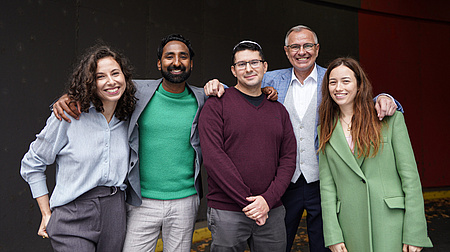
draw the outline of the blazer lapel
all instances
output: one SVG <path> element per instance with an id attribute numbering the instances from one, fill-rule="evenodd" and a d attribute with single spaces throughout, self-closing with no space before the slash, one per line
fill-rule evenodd
<path id="1" fill-rule="evenodd" d="M 357 159 L 353 154 L 350 149 L 344 134 L 339 120 L 337 120 L 337 124 L 335 128 L 329 141 L 330 145 L 335 151 L 350 168 L 360 177 L 366 179 L 360 167 L 362 165 L 364 158 Z M 355 148 L 355 153 L 357 153 L 356 150 Z"/>
<path id="2" fill-rule="evenodd" d="M 159 80 L 134 80 L 137 90 L 136 94 L 136 98 L 138 99 L 135 110 L 132 114 L 128 131 L 128 136 L 130 137 L 141 114 L 145 108 L 158 87 L 162 79 L 157 79 Z"/>

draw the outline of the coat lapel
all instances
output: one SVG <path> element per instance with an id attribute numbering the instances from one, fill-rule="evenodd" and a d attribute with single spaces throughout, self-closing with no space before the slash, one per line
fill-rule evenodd
<path id="1" fill-rule="evenodd" d="M 365 159 L 362 157 L 358 159 L 354 156 L 349 147 L 347 141 L 343 132 L 342 127 L 339 120 L 337 120 L 337 124 L 335 128 L 329 141 L 330 145 L 335 151 L 350 168 L 359 176 L 364 179 L 366 179 L 360 167 Z M 355 154 L 357 151 L 355 148 Z"/>

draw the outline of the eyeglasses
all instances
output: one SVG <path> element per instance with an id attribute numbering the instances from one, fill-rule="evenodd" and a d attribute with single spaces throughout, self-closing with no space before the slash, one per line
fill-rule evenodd
<path id="1" fill-rule="evenodd" d="M 290 48 L 293 52 L 295 52 L 299 51 L 302 46 L 305 51 L 310 51 L 314 48 L 313 47 L 317 45 L 317 44 L 310 43 L 306 43 L 302 45 L 297 44 L 287 45 L 286 47 Z"/>
<path id="2" fill-rule="evenodd" d="M 260 63 L 265 62 L 264 60 L 253 60 L 249 61 L 242 61 L 234 63 L 233 66 L 235 66 L 235 68 L 241 70 L 246 68 L 247 64 L 250 64 L 251 67 L 255 69 L 260 67 Z"/>

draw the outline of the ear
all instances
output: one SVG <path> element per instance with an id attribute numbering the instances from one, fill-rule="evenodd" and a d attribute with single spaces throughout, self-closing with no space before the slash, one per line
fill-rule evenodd
<path id="1" fill-rule="evenodd" d="M 231 66 L 231 71 L 235 78 L 236 76 L 237 78 L 236 73 L 234 66 Z"/>
<path id="2" fill-rule="evenodd" d="M 193 61 L 194 63 L 193 59 L 191 59 L 190 64 L 191 72 L 193 68 Z"/>
<path id="3" fill-rule="evenodd" d="M 284 50 L 287 57 L 289 56 L 289 48 L 286 46 L 284 46 Z"/>
<path id="4" fill-rule="evenodd" d="M 317 50 L 317 55 L 319 53 L 320 45 L 321 44 L 317 44 L 316 46 Z"/>
<path id="5" fill-rule="evenodd" d="M 264 73 L 266 73 L 268 68 L 268 64 L 265 60 L 263 63 L 264 71 Z"/>
<path id="6" fill-rule="evenodd" d="M 157 67 L 160 72 L 161 70 L 161 60 L 158 59 L 157 63 Z"/>

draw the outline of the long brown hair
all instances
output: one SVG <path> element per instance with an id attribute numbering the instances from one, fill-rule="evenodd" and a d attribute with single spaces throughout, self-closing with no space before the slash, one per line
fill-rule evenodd
<path id="1" fill-rule="evenodd" d="M 126 88 L 124 93 L 118 102 L 115 111 L 115 116 L 120 120 L 126 120 L 134 110 L 136 102 L 135 94 L 136 90 L 134 83 L 132 81 L 132 71 L 133 69 L 127 58 L 117 52 L 112 50 L 109 46 L 103 45 L 97 45 L 88 49 L 87 53 L 82 58 L 78 65 L 75 68 L 69 83 L 69 88 L 68 92 L 70 99 L 81 102 L 81 112 L 88 112 L 91 101 L 98 112 L 103 112 L 103 104 L 97 94 L 96 76 L 96 72 L 98 60 L 107 57 L 112 57 L 120 66 L 125 78 L 126 84 Z"/>
<path id="2" fill-rule="evenodd" d="M 351 58 L 338 58 L 331 62 L 324 76 L 322 84 L 322 101 L 319 109 L 320 127 L 319 150 L 323 151 L 335 128 L 340 114 L 339 106 L 335 103 L 330 94 L 329 89 L 329 77 L 332 70 L 342 65 L 347 67 L 352 70 L 357 81 L 357 92 L 355 98 L 353 110 L 354 112 L 351 121 L 351 132 L 352 138 L 358 150 L 358 159 L 362 156 L 367 157 L 376 155 L 380 147 L 381 141 L 381 129 L 382 125 L 377 116 L 374 106 L 373 99 L 372 86 L 360 64 L 355 60 Z"/>

